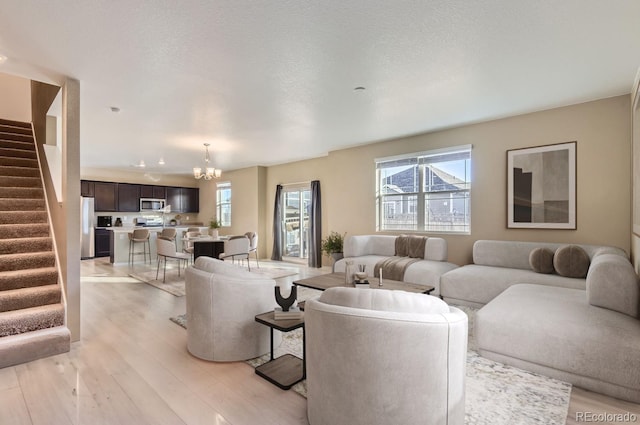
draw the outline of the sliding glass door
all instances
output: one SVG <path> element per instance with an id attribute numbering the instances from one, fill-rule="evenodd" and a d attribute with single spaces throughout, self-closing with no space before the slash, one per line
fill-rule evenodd
<path id="1" fill-rule="evenodd" d="M 309 223 L 309 211 L 311 200 L 311 194 L 308 186 L 298 187 L 283 187 L 283 221 L 282 225 L 283 239 L 282 256 L 284 260 L 290 260 L 305 259 L 308 257 Z"/>

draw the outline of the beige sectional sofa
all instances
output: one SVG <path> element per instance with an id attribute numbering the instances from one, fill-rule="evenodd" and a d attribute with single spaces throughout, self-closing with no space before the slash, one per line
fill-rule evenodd
<path id="1" fill-rule="evenodd" d="M 357 236 L 346 236 L 344 244 L 344 258 L 334 263 L 334 272 L 345 272 L 345 260 L 353 260 L 355 265 L 365 265 L 368 275 L 373 277 L 375 265 L 380 261 L 396 254 L 396 236 L 386 235 L 361 235 Z M 431 295 L 440 295 L 440 277 L 445 273 L 458 267 L 457 265 L 447 262 L 447 241 L 438 237 L 428 237 L 425 243 L 424 258 L 410 265 L 405 272 L 403 281 L 416 284 L 433 286 L 435 288 Z"/>
<path id="2" fill-rule="evenodd" d="M 571 278 L 534 272 L 529 263 L 529 255 L 535 248 L 548 248 L 556 253 L 562 244 L 498 241 L 477 241 L 473 251 L 474 264 L 456 269 L 442 276 L 441 289 L 445 302 L 483 306 L 476 314 L 475 332 L 479 353 L 484 357 L 569 382 L 580 387 L 625 400 L 640 402 L 640 290 L 637 276 L 625 252 L 617 248 L 585 245 L 580 246 L 587 252 L 590 262 L 585 278 Z"/>

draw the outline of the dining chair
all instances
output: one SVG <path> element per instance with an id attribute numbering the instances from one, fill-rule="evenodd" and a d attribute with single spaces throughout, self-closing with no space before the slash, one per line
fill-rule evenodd
<path id="1" fill-rule="evenodd" d="M 178 260 L 178 276 L 180 276 L 181 261 L 185 261 L 185 268 L 190 258 L 190 254 L 176 252 L 175 242 L 162 236 L 158 236 L 156 240 L 158 261 L 157 264 L 156 280 L 158 279 L 160 263 L 162 258 L 164 260 L 163 277 L 163 284 L 166 279 L 166 271 L 167 259 L 174 259 Z"/>
<path id="2" fill-rule="evenodd" d="M 201 233 L 198 231 L 187 231 L 183 239 L 183 252 L 188 253 L 193 260 L 194 248 L 194 241 L 201 237 Z"/>
<path id="3" fill-rule="evenodd" d="M 256 264 L 259 269 L 258 252 L 257 253 L 258 244 L 258 236 L 257 232 L 246 232 L 245 235 L 249 240 L 250 241 L 249 248 L 249 253 L 253 252 L 255 254 Z"/>
<path id="4" fill-rule="evenodd" d="M 219 255 L 219 259 L 223 260 L 228 258 L 235 262 L 236 258 L 240 260 L 242 265 L 243 260 L 246 259 L 249 271 L 250 271 L 249 256 L 249 247 L 250 243 L 248 238 L 243 235 L 242 236 L 232 237 L 228 240 L 224 242 L 224 252 Z"/>

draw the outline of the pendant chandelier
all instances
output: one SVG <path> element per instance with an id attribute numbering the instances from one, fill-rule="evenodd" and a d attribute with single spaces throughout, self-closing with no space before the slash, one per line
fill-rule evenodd
<path id="1" fill-rule="evenodd" d="M 204 178 L 205 180 L 218 179 L 221 175 L 221 170 L 210 166 L 209 143 L 204 143 L 205 149 L 205 162 L 204 173 L 202 167 L 194 167 L 193 172 L 195 179 L 199 179 Z"/>

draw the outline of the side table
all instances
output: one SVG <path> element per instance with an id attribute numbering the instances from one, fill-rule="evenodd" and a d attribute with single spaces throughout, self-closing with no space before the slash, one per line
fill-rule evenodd
<path id="1" fill-rule="evenodd" d="M 306 346 L 304 324 L 304 318 L 298 319 L 275 320 L 273 311 L 255 315 L 256 322 L 266 325 L 270 328 L 270 340 L 271 346 L 270 361 L 267 362 L 255 368 L 255 373 L 284 390 L 288 390 L 295 384 L 306 378 L 306 366 L 305 362 L 306 352 Z M 274 359 L 274 350 L 273 335 L 274 329 L 284 332 L 292 331 L 298 328 L 302 328 L 303 338 L 303 357 L 302 359 L 291 354 L 286 354 Z"/>

